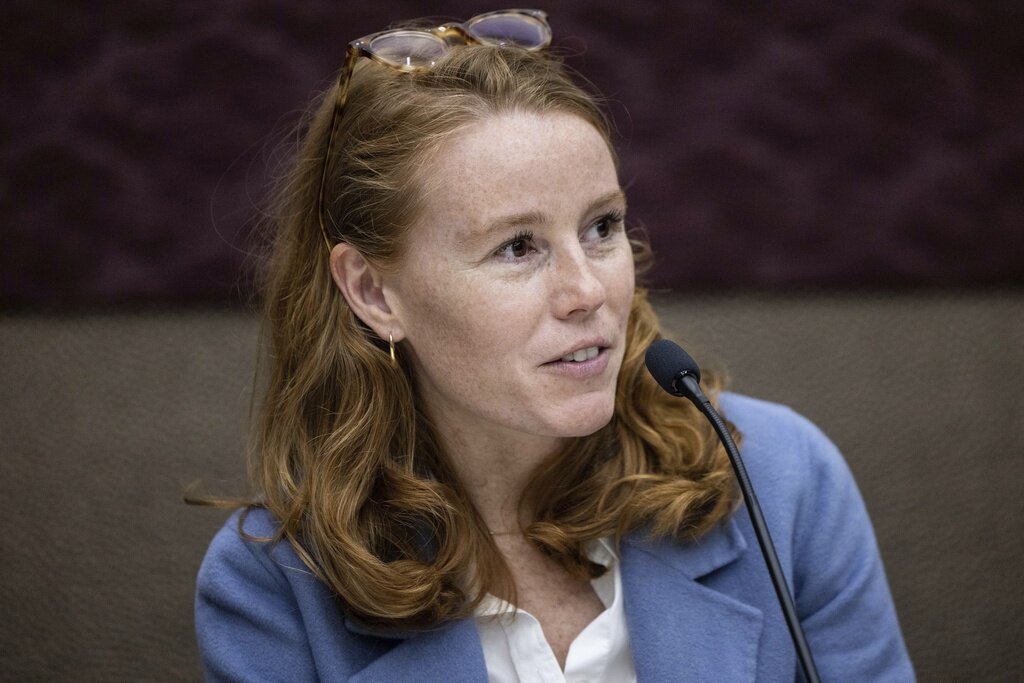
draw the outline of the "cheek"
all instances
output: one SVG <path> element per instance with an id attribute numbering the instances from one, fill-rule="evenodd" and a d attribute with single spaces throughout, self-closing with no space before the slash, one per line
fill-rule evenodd
<path id="1" fill-rule="evenodd" d="M 518 298 L 493 283 L 476 282 L 473 278 L 458 279 L 437 277 L 422 279 L 410 289 L 414 296 L 403 298 L 401 316 L 409 343 L 420 357 L 433 361 L 435 356 L 447 357 L 452 356 L 461 357 L 467 362 L 466 354 L 493 356 L 500 347 L 513 341 L 513 337 L 526 328 L 524 318 L 526 314 L 522 300 L 522 292 Z M 436 282 L 445 282 L 445 286 L 438 286 Z"/>
<path id="2" fill-rule="evenodd" d="M 609 268 L 605 279 L 607 296 L 609 301 L 616 311 L 621 311 L 624 307 L 627 315 L 631 307 L 635 288 L 635 270 L 631 251 L 627 251 L 614 262 Z"/>
<path id="3" fill-rule="evenodd" d="M 450 283 L 447 288 L 424 287 L 414 300 L 405 301 L 407 345 L 420 389 L 420 397 L 428 403 L 437 400 L 450 404 L 470 404 L 481 408 L 485 406 L 500 410 L 493 401 L 505 384 L 500 378 L 500 369 L 515 356 L 514 351 L 527 343 L 526 331 L 529 327 L 518 304 L 512 303 L 511 297 L 487 288 L 463 282 L 458 284 Z"/>

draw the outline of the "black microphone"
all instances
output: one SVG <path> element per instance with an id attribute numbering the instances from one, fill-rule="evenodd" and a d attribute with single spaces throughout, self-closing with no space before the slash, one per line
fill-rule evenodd
<path id="1" fill-rule="evenodd" d="M 693 358 L 676 343 L 667 339 L 659 339 L 648 347 L 645 358 L 646 367 L 661 387 L 670 394 L 687 398 L 702 412 L 712 425 L 725 448 L 737 478 L 756 536 L 806 680 L 810 683 L 821 683 L 816 667 L 800 623 L 773 544 L 757 499 L 738 450 L 720 415 L 700 388 L 700 370 Z"/>

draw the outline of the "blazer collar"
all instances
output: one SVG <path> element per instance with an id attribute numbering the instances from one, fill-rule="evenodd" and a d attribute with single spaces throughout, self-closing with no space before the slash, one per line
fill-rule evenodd
<path id="1" fill-rule="evenodd" d="M 692 681 L 755 681 L 762 624 L 762 611 L 704 585 L 698 580 L 738 559 L 748 546 L 735 522 L 731 519 L 694 542 L 681 545 L 665 539 L 650 541 L 643 535 L 635 534 L 624 539 L 621 552 L 624 602 L 634 660 L 639 681 L 687 680 Z"/>
<path id="2" fill-rule="evenodd" d="M 665 539 L 650 541 L 642 531 L 624 538 L 620 552 L 624 605 L 638 681 L 688 680 L 693 681 L 755 681 L 763 614 L 756 608 L 702 585 L 698 580 L 739 559 L 748 545 L 732 518 L 691 544 L 681 544 Z M 378 634 L 350 622 L 345 623 L 353 632 L 394 639 L 396 645 L 351 678 L 351 683 L 368 683 L 413 680 L 419 683 L 435 681 L 487 681 L 486 666 L 474 619 L 467 618 L 434 631 L 415 634 Z"/>

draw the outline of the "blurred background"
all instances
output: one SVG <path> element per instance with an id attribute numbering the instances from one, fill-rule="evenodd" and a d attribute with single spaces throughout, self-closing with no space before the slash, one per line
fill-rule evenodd
<path id="1" fill-rule="evenodd" d="M 609 100 L 632 220 L 648 229 L 658 260 L 649 280 L 669 332 L 696 348 L 698 360 L 727 370 L 736 389 L 790 404 L 819 423 L 844 450 L 871 509 L 907 640 L 922 680 L 1024 680 L 1024 598 L 1024 504 L 1019 495 L 1024 465 L 1024 5 L 1014 1 L 896 0 L 850 3 L 831 0 L 624 2 L 546 2 L 557 50 Z M 191 583 L 206 544 L 224 515 L 182 506 L 180 493 L 195 478 L 220 494 L 244 490 L 244 445 L 259 329 L 253 301 L 255 230 L 267 186 L 286 164 L 303 110 L 332 82 L 349 41 L 399 20 L 425 16 L 464 18 L 501 7 L 477 2 L 216 0 L 73 2 L 12 0 L 0 30 L 0 364 L 0 497 L 8 511 L 0 538 L 0 678 L 15 680 L 193 680 L 200 677 L 191 628 Z"/>
<path id="2" fill-rule="evenodd" d="M 907 0 L 852 3 L 791 0 L 770 3 L 693 0 L 682 2 L 559 2 L 547 6 L 559 51 L 607 97 L 620 134 L 623 181 L 629 192 L 631 216 L 646 226 L 661 257 L 653 283 L 684 290 L 880 287 L 990 287 L 1024 282 L 1024 44 L 1020 3 Z M 6 105 L 0 112 L 0 218 L 4 241 L 0 256 L 0 303 L 9 308 L 179 302 L 237 301 L 256 209 L 309 100 L 331 83 L 349 41 L 405 18 L 439 14 L 464 18 L 490 6 L 475 2 L 288 3 L 269 0 L 147 2 L 10 2 L 4 14 L 2 68 Z"/>

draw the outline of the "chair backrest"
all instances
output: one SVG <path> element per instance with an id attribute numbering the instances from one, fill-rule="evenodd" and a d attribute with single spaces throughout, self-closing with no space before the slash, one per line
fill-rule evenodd
<path id="1" fill-rule="evenodd" d="M 0 677 L 5 679 L 184 680 L 200 678 L 192 622 L 193 580 L 205 547 L 227 513 L 183 505 L 182 492 L 198 478 L 208 492 L 244 493 L 244 447 L 259 326 L 249 313 L 209 309 L 0 317 L 0 497 L 5 509 L 0 537 Z M 666 328 L 705 366 L 725 365 L 735 390 L 790 404 L 822 426 L 845 452 L 871 511 L 904 631 L 921 680 L 1014 680 L 1023 678 L 1024 606 L 1024 510 L 1019 493 L 1024 464 L 1024 294 L 998 293 L 967 295 L 679 296 L 658 301 Z"/>

